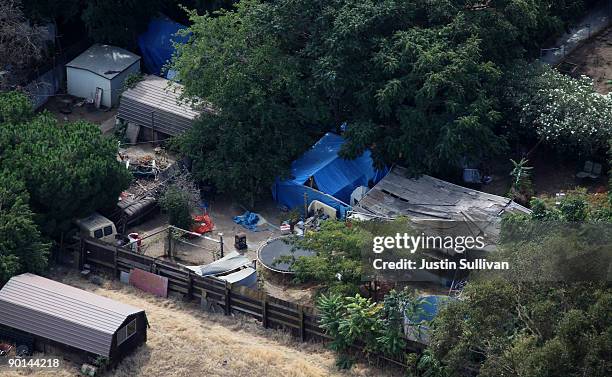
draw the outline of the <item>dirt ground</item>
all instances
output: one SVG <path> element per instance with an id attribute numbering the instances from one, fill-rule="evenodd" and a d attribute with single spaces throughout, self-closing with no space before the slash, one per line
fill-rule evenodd
<path id="1" fill-rule="evenodd" d="M 246 229 L 232 221 L 233 217 L 244 213 L 245 209 L 240 205 L 223 198 L 208 202 L 209 213 L 215 225 L 215 230 L 207 236 L 219 240 L 219 233 L 223 233 L 224 247 L 225 254 L 235 250 L 234 245 L 234 236 L 241 232 L 246 233 L 248 250 L 240 252 L 251 260 L 256 260 L 258 247 L 271 238 L 279 237 L 280 233 L 278 227 L 283 219 L 283 215 L 272 200 L 258 204 L 253 210 L 263 218 L 257 232 Z M 297 286 L 291 282 L 291 278 L 281 278 L 273 273 L 264 271 L 262 267 L 258 266 L 263 284 L 262 288 L 271 296 L 305 305 L 312 305 L 315 291 L 315 287 L 307 286 Z M 211 263 L 218 258 L 217 245 L 210 241 L 195 237 L 185 237 L 180 241 L 173 242 L 173 253 L 177 262 L 187 265 L 201 265 Z M 167 232 L 159 232 L 168 226 L 168 217 L 161 213 L 142 224 L 130 228 L 128 232 L 137 232 L 140 236 L 145 238 L 142 244 L 145 255 L 156 257 L 164 257 L 167 246 Z"/>
<path id="2" fill-rule="evenodd" d="M 283 332 L 263 329 L 256 321 L 243 317 L 230 317 L 204 312 L 192 304 L 170 299 L 160 299 L 116 282 L 106 282 L 100 287 L 84 280 L 75 274 L 56 270 L 54 278 L 70 285 L 144 309 L 150 323 L 147 342 L 124 360 L 117 368 L 105 375 L 120 377 L 139 377 L 226 376 L 230 377 L 253 376 L 305 377 L 334 376 L 400 376 L 397 370 L 382 370 L 360 364 L 356 365 L 349 371 L 338 371 L 334 364 L 334 354 L 319 344 L 299 343 Z M 65 362 L 59 371 L 37 371 L 3 372 L 2 377 L 28 376 L 39 377 L 69 377 L 78 376 L 77 365 Z"/>
<path id="3" fill-rule="evenodd" d="M 115 116 L 117 112 L 117 108 L 105 109 L 95 109 L 94 106 L 86 104 L 79 105 L 83 100 L 69 95 L 60 95 L 49 98 L 47 103 L 42 108 L 52 113 L 61 122 L 71 122 L 81 120 L 87 121 L 95 124 L 100 125 L 102 133 L 107 133 L 112 131 L 115 123 Z M 63 114 L 60 110 L 66 107 L 69 102 L 70 114 Z"/>
<path id="4" fill-rule="evenodd" d="M 576 173 L 581 170 L 584 164 L 584 160 L 570 160 L 561 158 L 541 147 L 540 146 L 532 155 L 529 159 L 529 165 L 534 167 L 531 175 L 536 196 L 537 195 L 553 195 L 559 192 L 566 192 L 574 189 L 579 186 L 584 187 L 591 193 L 603 192 L 607 191 L 607 185 L 608 179 L 606 174 L 602 175 L 598 180 L 577 180 Z M 509 172 L 513 169 L 509 160 L 507 161 L 500 161 L 492 170 L 492 176 L 493 180 L 491 184 L 481 186 L 479 190 L 497 195 L 506 196 L 509 190 L 511 183 L 511 178 Z M 604 174 L 606 169 L 604 165 Z"/>
<path id="5" fill-rule="evenodd" d="M 578 65 L 576 73 L 589 76 L 593 79 L 597 92 L 604 94 L 609 93 L 612 87 L 612 50 L 612 26 L 586 42 L 566 57 L 565 61 L 571 63 Z"/>

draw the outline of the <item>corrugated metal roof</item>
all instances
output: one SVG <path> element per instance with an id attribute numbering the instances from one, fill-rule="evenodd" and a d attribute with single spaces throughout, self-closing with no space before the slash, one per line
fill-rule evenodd
<path id="1" fill-rule="evenodd" d="M 108 45 L 94 44 L 89 48 L 70 62 L 65 65 L 69 67 L 87 70 L 110 80 L 138 61 L 141 57 L 124 49 L 117 47 Z"/>
<path id="2" fill-rule="evenodd" d="M 460 234 L 468 231 L 477 235 L 482 233 L 486 235 L 487 240 L 494 244 L 499 236 L 501 215 L 507 212 L 515 212 L 530 213 L 530 210 L 512 201 L 511 199 L 471 189 L 450 183 L 430 176 L 424 175 L 417 179 L 409 178 L 405 168 L 396 166 L 363 197 L 353 209 L 356 214 L 380 216 L 390 218 L 401 216 L 407 216 L 416 228 L 431 230 L 437 228 L 442 229 L 446 232 L 452 232 L 443 223 L 455 222 L 454 230 Z M 463 227 L 460 223 L 471 224 L 470 228 Z"/>
<path id="3" fill-rule="evenodd" d="M 142 126 L 148 127 L 173 136 L 182 133 L 191 127 L 193 120 L 199 116 L 201 112 L 197 110 L 180 98 L 184 86 L 153 75 L 149 75 L 133 87 L 122 93 L 118 113 L 118 117 Z"/>
<path id="4" fill-rule="evenodd" d="M 113 335 L 126 319 L 130 315 L 143 312 L 144 310 L 125 304 L 48 279 L 29 273 L 13 277 L 0 291 L 0 324 L 8 326 L 90 352 L 108 357 L 110 353 Z"/>

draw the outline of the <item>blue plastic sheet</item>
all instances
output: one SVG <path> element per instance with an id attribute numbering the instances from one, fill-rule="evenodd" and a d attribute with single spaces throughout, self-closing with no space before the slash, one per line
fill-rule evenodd
<path id="1" fill-rule="evenodd" d="M 259 221 L 259 215 L 256 213 L 247 211 L 242 215 L 236 216 L 232 219 L 236 223 L 251 231 L 256 232 L 258 231 L 257 225 Z"/>
<path id="2" fill-rule="evenodd" d="M 354 189 L 360 186 L 366 186 L 370 183 L 375 184 L 386 174 L 387 170 L 379 171 L 374 168 L 370 151 L 366 151 L 359 157 L 353 160 L 342 159 L 338 154 L 345 140 L 341 136 L 331 133 L 327 133 L 301 157 L 292 163 L 291 174 L 292 178 L 282 181 L 278 179 L 272 189 L 275 200 L 279 203 L 289 208 L 304 209 L 304 193 L 307 197 L 307 205 L 314 200 L 318 200 L 335 208 L 339 211 L 339 217 L 343 219 L 345 211 L 349 209 L 350 196 Z M 312 177 L 318 190 L 308 187 L 310 177 Z"/>
<path id="3" fill-rule="evenodd" d="M 173 42 L 182 43 L 186 43 L 189 37 L 178 36 L 174 35 L 180 30 L 187 27 L 167 18 L 156 18 L 149 23 L 147 31 L 142 34 L 138 37 L 138 44 L 141 51 L 143 64 L 148 72 L 157 75 L 161 75 L 162 69 L 167 62 L 170 61 L 175 50 Z M 173 76 L 171 71 L 169 76 Z"/>

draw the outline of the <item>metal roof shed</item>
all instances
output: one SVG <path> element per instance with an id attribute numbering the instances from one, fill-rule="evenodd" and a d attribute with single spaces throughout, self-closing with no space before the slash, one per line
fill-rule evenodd
<path id="1" fill-rule="evenodd" d="M 89 99 L 94 99 L 97 87 L 102 90 L 101 105 L 108 107 L 116 105 L 126 79 L 130 74 L 139 74 L 141 57 L 119 47 L 107 45 L 95 44 L 71 61 L 66 64 L 67 84 L 68 94 Z"/>
<path id="2" fill-rule="evenodd" d="M 148 128 L 157 132 L 172 136 L 176 136 L 190 129 L 195 119 L 202 113 L 180 98 L 184 86 L 156 76 L 149 75 L 133 87 L 122 93 L 117 116 L 121 119 L 139 126 Z"/>
<path id="3" fill-rule="evenodd" d="M 147 321 L 145 311 L 80 289 L 32 274 L 27 273 L 11 278 L 0 291 L 0 326 L 19 331 L 34 336 L 36 349 L 44 349 L 48 344 L 81 356 L 104 356 L 115 362 L 146 341 Z"/>

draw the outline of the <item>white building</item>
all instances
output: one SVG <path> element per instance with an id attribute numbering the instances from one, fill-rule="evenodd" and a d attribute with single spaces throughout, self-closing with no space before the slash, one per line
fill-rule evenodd
<path id="1" fill-rule="evenodd" d="M 123 89 L 125 79 L 132 74 L 138 74 L 140 70 L 140 57 L 124 49 L 107 45 L 94 44 L 79 56 L 66 64 L 67 84 L 68 94 L 94 100 L 98 87 L 101 91 L 101 99 L 100 104 L 107 107 L 111 107 L 117 105 L 120 93 Z"/>

